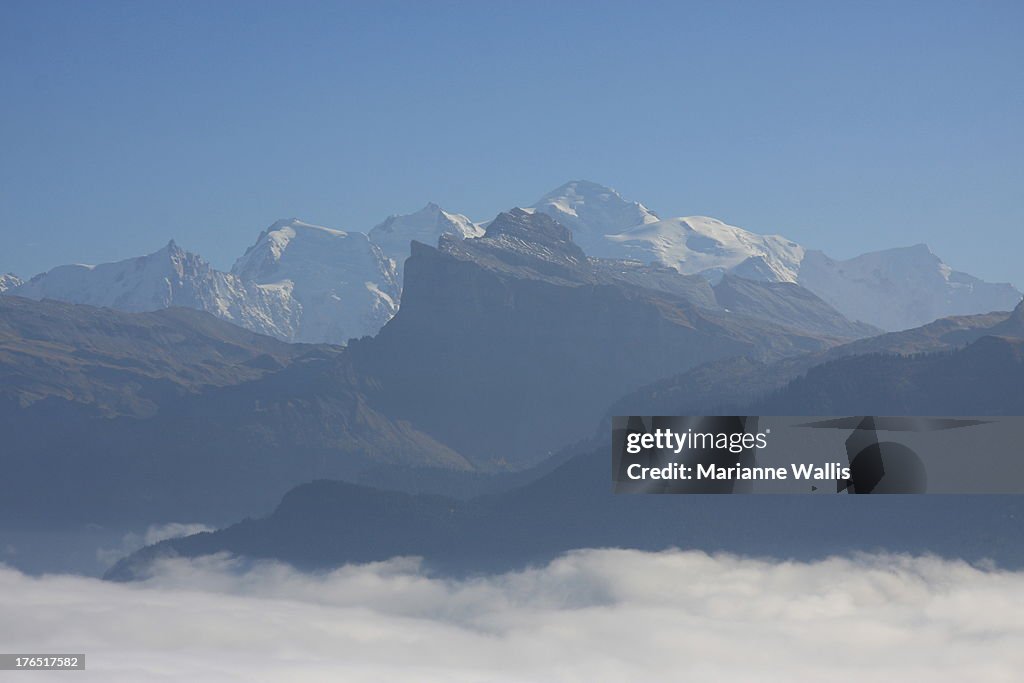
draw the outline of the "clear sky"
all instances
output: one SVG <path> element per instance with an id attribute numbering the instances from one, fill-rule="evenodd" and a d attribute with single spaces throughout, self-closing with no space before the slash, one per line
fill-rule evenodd
<path id="1" fill-rule="evenodd" d="M 837 257 L 925 241 L 951 265 L 988 279 L 1024 284 L 1024 5 L 1020 1 L 595 3 L 563 1 L 389 2 L 65 2 L 1 0 L 0 5 L 0 270 L 27 276 L 61 263 L 113 260 L 155 251 L 171 238 L 225 268 L 276 218 L 293 217 L 342 229 L 367 230 L 389 214 L 411 212 L 431 200 L 482 221 L 503 208 L 528 204 L 567 179 L 584 178 L 608 184 L 666 216 L 704 214 L 759 232 L 777 232 Z"/>

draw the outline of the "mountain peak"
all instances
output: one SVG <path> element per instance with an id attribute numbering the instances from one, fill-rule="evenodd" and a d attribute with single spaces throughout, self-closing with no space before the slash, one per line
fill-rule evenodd
<path id="1" fill-rule="evenodd" d="M 557 254 L 559 258 L 568 258 L 575 261 L 586 261 L 587 255 L 572 239 L 572 231 L 547 214 L 516 208 L 499 214 L 488 226 L 483 238 L 483 242 L 509 247 L 514 251 L 521 251 L 523 244 L 528 251 L 537 255 L 547 252 L 548 256 Z M 536 251 L 539 246 L 541 251 Z"/>
<path id="2" fill-rule="evenodd" d="M 500 213 L 489 225 L 484 237 L 494 239 L 504 235 L 518 238 L 524 241 L 544 244 L 550 246 L 560 246 L 573 243 L 573 238 L 571 230 L 548 215 L 541 213 L 529 212 L 518 207 L 506 212 Z"/>
<path id="3" fill-rule="evenodd" d="M 242 282 L 251 286 L 263 296 L 273 297 L 285 303 L 294 321 L 294 339 L 315 342 L 345 343 L 349 339 L 375 333 L 397 310 L 399 287 L 393 264 L 364 233 L 336 230 L 303 222 L 293 218 L 276 222 L 260 234 L 256 241 L 234 264 L 231 273 Z"/>
<path id="4" fill-rule="evenodd" d="M 208 265 L 202 258 L 197 255 L 187 251 L 177 244 L 175 240 L 171 239 L 162 247 L 154 251 L 133 259 L 128 259 L 124 262 L 137 261 L 142 261 L 154 265 L 169 262 L 172 268 L 176 268 L 183 261 L 190 260 L 198 264 Z M 99 266 L 89 265 L 88 269 L 94 269 Z"/>
<path id="5" fill-rule="evenodd" d="M 625 199 L 614 189 L 591 181 L 575 180 L 566 183 L 543 196 L 530 208 L 539 213 L 547 214 L 571 229 L 578 244 L 588 253 L 596 255 L 595 249 L 601 248 L 604 235 L 617 234 L 634 227 L 657 221 L 659 217 L 641 203 Z"/>
<path id="6" fill-rule="evenodd" d="M 897 257 L 901 257 L 909 261 L 924 263 L 941 262 L 941 260 L 927 244 L 923 243 L 918 243 L 910 246 L 878 251 L 868 253 L 883 254 L 890 254 Z"/>
<path id="7" fill-rule="evenodd" d="M 569 180 L 557 188 L 548 193 L 545 197 L 565 196 L 570 194 L 587 195 L 592 195 L 609 194 L 615 197 L 622 198 L 620 194 L 613 188 L 585 179 Z"/>
<path id="8" fill-rule="evenodd" d="M 869 252 L 846 260 L 832 260 L 820 252 L 810 252 L 800 265 L 799 282 L 824 299 L 851 319 L 864 321 L 889 331 L 903 330 L 922 325 L 943 317 L 1012 309 L 1020 301 L 1021 295 L 1012 285 L 986 282 L 966 273 L 955 271 L 925 244 Z"/>
<path id="9" fill-rule="evenodd" d="M 4 274 L 0 274 L 0 293 L 13 289 L 23 284 L 25 282 L 19 277 L 12 273 L 8 273 Z"/>
<path id="10" fill-rule="evenodd" d="M 367 232 L 369 239 L 401 268 L 410 253 L 410 244 L 414 241 L 435 246 L 444 235 L 457 239 L 482 236 L 483 230 L 464 215 L 448 212 L 434 202 L 428 202 L 424 207 L 411 214 L 393 214 Z"/>
<path id="11" fill-rule="evenodd" d="M 941 258 L 934 252 L 928 244 L 924 243 L 918 243 L 907 247 L 897 248 L 890 250 L 895 254 L 901 256 L 906 260 L 910 262 L 924 264 L 931 264 L 936 263 L 945 265 Z"/>

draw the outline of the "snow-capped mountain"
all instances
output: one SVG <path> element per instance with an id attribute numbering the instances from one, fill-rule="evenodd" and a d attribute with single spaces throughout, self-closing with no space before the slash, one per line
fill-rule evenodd
<path id="1" fill-rule="evenodd" d="M 399 290 L 394 264 L 363 233 L 351 233 L 310 225 L 294 219 L 278 222 L 262 232 L 254 245 L 237 261 L 231 273 L 218 271 L 202 258 L 179 247 L 174 242 L 147 256 L 97 265 L 65 265 L 47 271 L 23 283 L 13 276 L 3 276 L 0 292 L 39 300 L 44 298 L 143 313 L 173 306 L 202 310 L 246 328 L 288 341 L 343 344 L 351 338 L 375 334 L 396 312 Z"/>
<path id="2" fill-rule="evenodd" d="M 260 290 L 229 274 L 217 271 L 198 255 L 182 250 L 173 240 L 163 248 L 149 255 L 100 265 L 67 265 L 58 267 L 34 277 L 20 286 L 10 289 L 5 293 L 39 300 L 45 298 L 135 312 L 142 312 L 177 306 L 207 311 L 221 318 L 258 332 L 288 339 L 294 334 L 295 317 L 287 296 L 279 292 Z"/>
<path id="3" fill-rule="evenodd" d="M 879 251 L 840 262 L 779 235 L 760 235 L 712 218 L 696 216 L 661 220 L 642 204 L 626 200 L 609 188 L 579 180 L 562 186 L 537 203 L 536 210 L 545 212 L 571 228 L 588 255 L 607 258 L 629 259 L 671 267 L 684 274 L 700 274 L 715 283 L 726 273 L 748 279 L 772 282 L 796 282 L 822 298 L 848 318 L 888 330 L 909 329 L 946 316 L 1013 309 L 1022 295 L 1013 285 L 987 283 L 968 274 L 955 271 L 923 245 Z M 632 227 L 623 224 L 635 221 Z"/>
<path id="4" fill-rule="evenodd" d="M 19 286 L 23 284 L 23 281 L 17 276 L 12 273 L 8 273 L 6 274 L 0 274 L 0 293 L 1 293 Z"/>
<path id="5" fill-rule="evenodd" d="M 611 188 L 585 180 L 569 182 L 550 192 L 533 204 L 528 210 L 535 210 L 547 214 L 570 229 L 573 234 L 573 239 L 588 255 L 603 256 L 604 235 L 620 233 L 630 228 L 658 221 L 658 216 L 642 204 L 624 199 L 618 192 Z"/>
<path id="6" fill-rule="evenodd" d="M 486 226 L 431 204 L 412 214 L 391 216 L 366 234 L 340 231 L 291 220 L 277 222 L 265 230 L 228 273 L 217 271 L 199 256 L 183 250 L 173 243 L 147 256 L 94 266 L 64 265 L 23 282 L 14 275 L 0 275 L 0 292 L 38 299 L 47 298 L 141 312 L 177 305 L 202 310 L 247 328 L 288 341 L 344 343 L 351 338 L 375 334 L 397 311 L 402 287 L 401 272 L 413 241 L 431 245 L 482 237 Z M 761 235 L 705 216 L 661 219 L 643 204 L 625 199 L 613 189 L 586 180 L 566 183 L 515 215 L 545 214 L 572 231 L 572 241 L 589 257 L 632 260 L 633 265 L 608 261 L 603 267 L 646 280 L 666 278 L 647 267 L 670 268 L 685 275 L 698 274 L 715 284 L 726 274 L 763 282 L 794 282 L 808 289 L 852 321 L 860 321 L 887 330 L 909 329 L 941 317 L 1013 309 L 1022 294 L 1010 284 L 993 284 L 952 269 L 924 245 L 874 252 L 840 262 L 779 235 Z M 683 282 L 668 278 L 671 288 Z"/>
<path id="7" fill-rule="evenodd" d="M 264 291 L 274 291 L 298 304 L 297 327 L 293 341 L 343 343 L 352 338 L 375 334 L 396 312 L 400 290 L 395 265 L 365 234 L 331 229 L 291 219 L 277 222 L 261 233 L 257 240 L 233 266 L 231 273 L 242 281 L 253 283 Z"/>
<path id="8" fill-rule="evenodd" d="M 368 236 L 373 243 L 379 246 L 385 255 L 394 261 L 399 273 L 410 254 L 410 245 L 413 240 L 430 245 L 436 245 L 441 235 L 449 235 L 459 239 L 478 237 L 484 235 L 484 229 L 463 215 L 447 212 L 436 204 L 430 202 L 422 209 L 412 214 L 400 215 L 392 215 L 369 231 Z"/>
<path id="9" fill-rule="evenodd" d="M 776 235 L 759 235 L 711 218 L 698 216 L 660 220 L 636 227 L 618 234 L 606 235 L 603 239 L 602 255 L 670 266 L 685 274 L 702 274 L 716 282 L 724 272 L 729 272 L 750 279 L 770 281 L 796 282 L 805 248 L 786 238 Z"/>
<path id="10" fill-rule="evenodd" d="M 1012 285 L 988 283 L 966 273 L 955 271 L 924 245 L 873 252 L 845 261 L 835 261 L 819 251 L 810 250 L 780 235 L 760 235 L 704 216 L 660 220 L 603 238 L 607 246 L 598 253 L 602 255 L 670 266 L 685 274 L 701 274 L 715 283 L 725 274 L 766 282 L 796 282 L 811 291 L 851 320 L 864 322 L 888 331 L 913 328 L 942 317 L 1012 309 L 1022 297 Z"/>
<path id="11" fill-rule="evenodd" d="M 799 282 L 849 317 L 868 322 L 888 330 L 908 329 L 948 316 L 1014 309 L 1021 300 L 1021 293 L 1010 284 L 985 282 L 966 273 L 955 271 L 923 244 L 868 253 L 845 261 L 833 260 L 820 251 L 808 251 L 800 265 Z"/>

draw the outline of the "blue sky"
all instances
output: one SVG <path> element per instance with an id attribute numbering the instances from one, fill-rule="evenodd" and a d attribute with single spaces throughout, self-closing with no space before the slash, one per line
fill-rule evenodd
<path id="1" fill-rule="evenodd" d="M 1024 48 L 1024 2 L 718 2 L 696 3 L 468 2 L 17 2 L 0 2 L 0 132 L 0 270 L 30 275 L 60 263 L 114 260 L 153 251 L 172 238 L 225 268 L 276 218 L 293 216 L 333 227 L 365 231 L 389 214 L 415 211 L 429 200 L 479 219 L 532 200 L 568 179 L 585 178 L 606 183 L 664 215 L 706 214 L 760 232 L 777 232 L 841 258 L 880 248 L 926 242 L 950 264 L 980 276 L 1024 286 Z"/>

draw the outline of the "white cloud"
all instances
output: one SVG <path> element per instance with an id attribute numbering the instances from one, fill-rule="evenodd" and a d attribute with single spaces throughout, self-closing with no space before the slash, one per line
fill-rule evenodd
<path id="1" fill-rule="evenodd" d="M 109 568 L 119 560 L 145 546 L 152 545 L 164 540 L 182 537 L 199 533 L 212 531 L 216 528 L 200 523 L 187 523 L 172 522 L 162 524 L 150 525 L 143 534 L 129 532 L 123 536 L 117 548 L 99 548 L 96 552 L 97 561 L 103 566 Z"/>
<path id="2" fill-rule="evenodd" d="M 567 554 L 547 566 L 503 575 L 457 580 L 430 577 L 411 559 L 342 568 L 327 574 L 309 575 L 275 563 L 245 563 L 224 556 L 164 562 L 149 582 L 122 585 L 69 576 L 31 577 L 0 567 L 0 639 L 6 652 L 86 652 L 87 672 L 51 674 L 56 680 L 97 681 L 289 681 L 401 682 L 721 681 L 1017 681 L 1024 664 L 1024 574 L 929 558 L 867 556 L 810 563 L 778 562 L 677 551 L 658 553 L 618 550 L 586 550 Z"/>
<path id="3" fill-rule="evenodd" d="M 171 522 L 169 523 L 149 526 L 143 537 L 144 545 L 152 545 L 164 540 L 192 535 L 204 532 L 214 531 L 214 527 L 199 523 L 185 523 Z"/>

